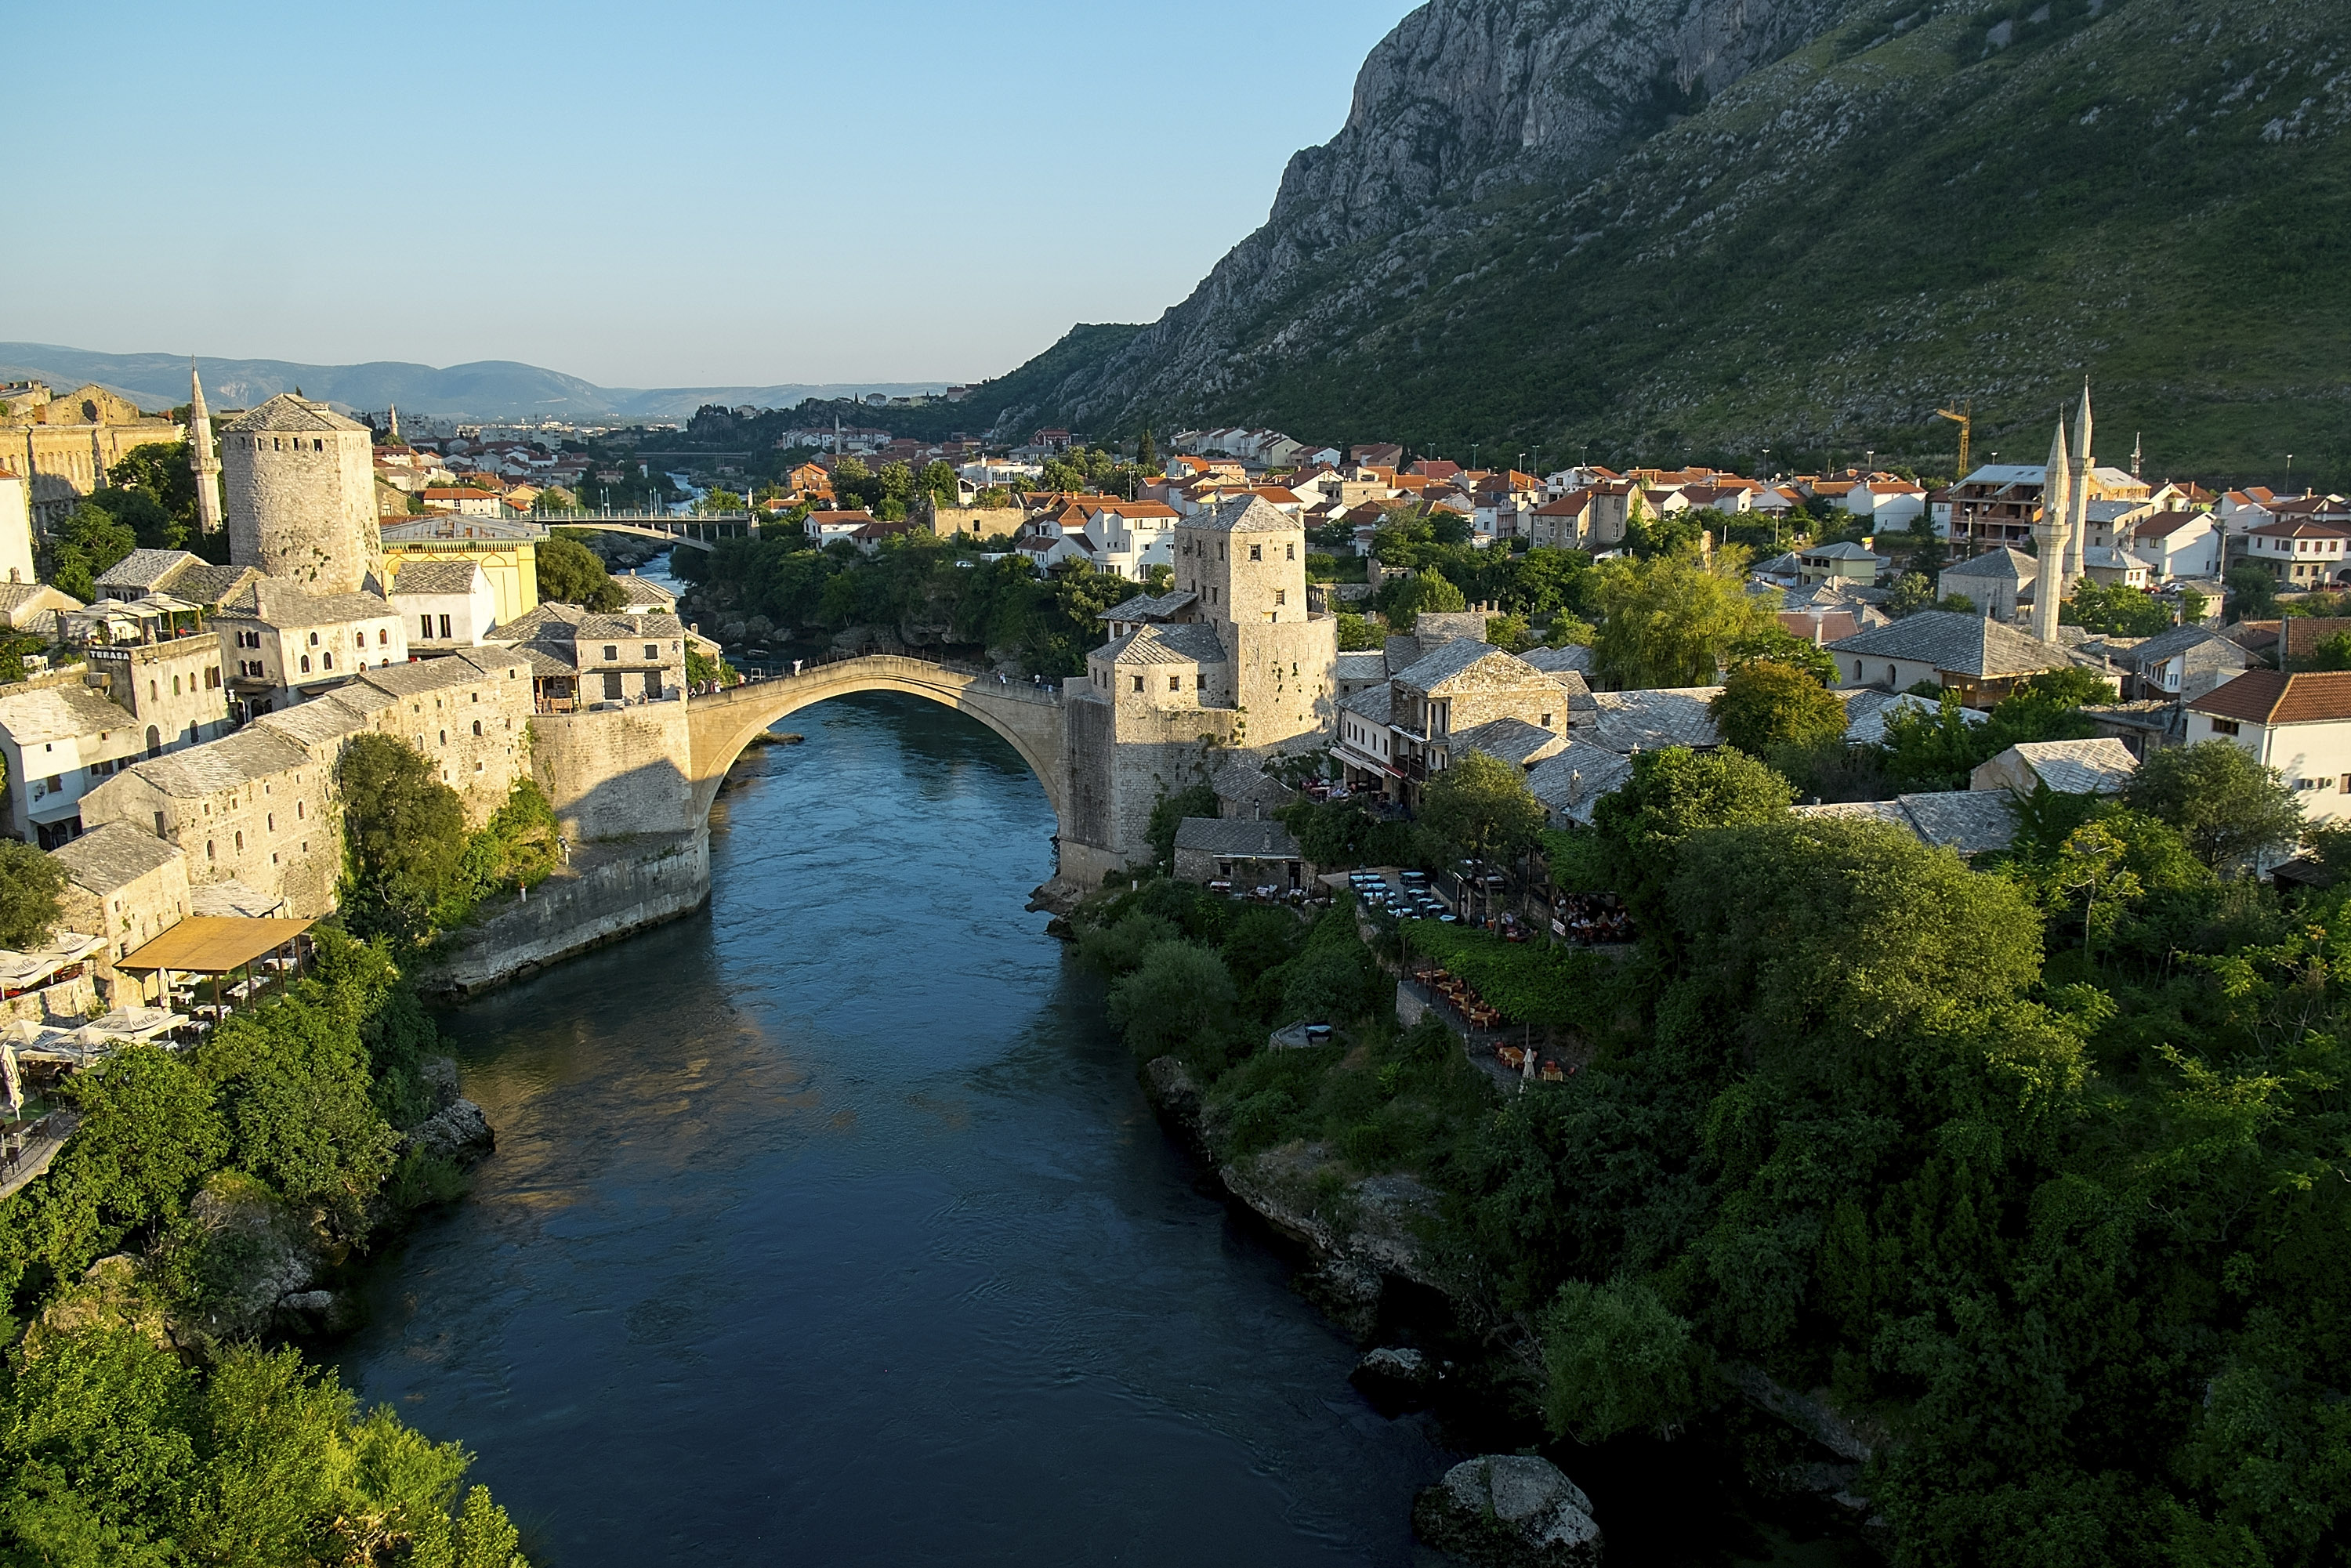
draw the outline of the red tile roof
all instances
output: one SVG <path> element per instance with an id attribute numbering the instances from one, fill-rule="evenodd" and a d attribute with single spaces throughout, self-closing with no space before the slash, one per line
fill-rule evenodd
<path id="1" fill-rule="evenodd" d="M 2351 672 L 2287 673 L 2256 670 L 2244 673 L 2187 705 L 2190 709 L 2211 716 L 2272 725 L 2351 720 Z"/>

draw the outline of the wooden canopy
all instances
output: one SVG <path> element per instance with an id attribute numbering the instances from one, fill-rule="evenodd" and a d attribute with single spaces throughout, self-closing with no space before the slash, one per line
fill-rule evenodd
<path id="1" fill-rule="evenodd" d="M 315 924 L 310 920 L 198 915 L 188 917 L 117 963 L 117 969 L 134 971 L 170 971 L 207 975 L 229 974 L 291 942 Z"/>

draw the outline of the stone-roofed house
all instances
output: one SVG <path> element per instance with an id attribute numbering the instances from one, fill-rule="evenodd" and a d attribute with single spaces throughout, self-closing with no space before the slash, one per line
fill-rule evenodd
<path id="1" fill-rule="evenodd" d="M 2351 672 L 2292 673 L 2253 668 L 2188 704 L 2187 743 L 2226 738 L 2280 773 L 2289 788 L 2300 793 L 2304 816 L 2324 823 L 2351 816 Z"/>
<path id="2" fill-rule="evenodd" d="M 1552 827 L 1590 826 L 1596 801 L 1621 788 L 1632 774 L 1631 757 L 1577 738 L 1554 754 L 1535 763 L 1527 775 L 1528 788 L 1549 812 Z"/>
<path id="3" fill-rule="evenodd" d="M 1898 692 L 1922 683 L 1956 690 L 1968 706 L 1990 708 L 2007 695 L 2021 680 L 2035 674 L 2087 664 L 2103 668 L 2103 661 L 2093 661 L 1988 618 L 1965 612 L 1928 611 L 1827 645 L 1838 664 L 1842 685 L 1876 685 Z"/>
<path id="4" fill-rule="evenodd" d="M 1863 546 L 1848 541 L 1810 548 L 1798 552 L 1798 582 L 1807 584 L 1835 580 L 1865 587 L 1874 585 L 1886 561 Z"/>
<path id="5" fill-rule="evenodd" d="M 75 681 L 59 679 L 48 684 L 17 685 L 0 696 L 0 758 L 5 758 L 9 834 L 23 841 L 53 850 L 83 831 L 82 800 L 90 789 L 151 752 L 145 732 L 133 715 Z M 160 736 L 152 752 L 160 754 L 166 740 Z"/>
<path id="6" fill-rule="evenodd" d="M 234 878 L 252 886 L 283 890 L 290 904 L 304 917 L 329 911 L 342 852 L 339 817 L 332 808 L 331 768 L 292 741 L 259 726 L 204 745 L 136 764 L 93 789 L 84 804 L 90 823 L 120 822 L 175 845 L 185 854 L 190 886 Z"/>
<path id="7" fill-rule="evenodd" d="M 13 630 L 29 632 L 55 642 L 59 636 L 60 617 L 83 608 L 82 602 L 49 584 L 28 581 L 0 582 L 0 615 Z"/>
<path id="8" fill-rule="evenodd" d="M 1339 725 L 1333 756 L 1343 764 L 1351 783 L 1378 789 L 1386 779 L 1402 777 L 1395 763 L 1395 740 L 1391 728 L 1392 688 L 1384 680 L 1343 698 L 1339 704 Z"/>
<path id="9" fill-rule="evenodd" d="M 1231 758 L 1217 769 L 1211 782 L 1218 802 L 1218 815 L 1226 819 L 1256 821 L 1270 819 L 1283 807 L 1297 800 L 1297 790 L 1264 771 L 1259 758 L 1244 756 Z"/>
<path id="10" fill-rule="evenodd" d="M 1356 693 L 1375 685 L 1384 685 L 1394 672 L 1388 667 L 1385 653 L 1378 650 L 1339 652 L 1334 669 L 1335 695 L 1342 701 Z"/>
<path id="11" fill-rule="evenodd" d="M 1504 718 L 1512 718 L 1565 739 L 1571 695 L 1557 680 L 1522 660 L 1482 641 L 1466 637 L 1446 641 L 1391 679 L 1389 717 L 1391 753 L 1385 771 L 1364 770 L 1359 782 L 1414 804 L 1423 785 L 1449 764 L 1458 737 Z"/>
<path id="12" fill-rule="evenodd" d="M 1687 688 L 1665 688 L 1592 694 L 1597 713 L 1592 737 L 1599 746 L 1625 754 L 1676 747 L 1704 750 L 1722 744 L 1709 706 L 1724 688 L 1710 685 Z"/>
<path id="13" fill-rule="evenodd" d="M 627 614 L 674 613 L 677 597 L 674 591 L 646 578 L 632 572 L 613 574 L 611 580 L 622 595 L 618 612 Z"/>
<path id="14" fill-rule="evenodd" d="M 381 595 L 363 591 L 311 593 L 283 580 L 262 578 L 241 586 L 219 603 L 213 623 L 233 668 L 228 692 L 241 716 L 249 718 L 343 684 L 362 671 L 409 660 L 407 628 L 399 612 Z"/>
<path id="15" fill-rule="evenodd" d="M 1532 667 L 1552 675 L 1573 673 L 1588 678 L 1592 669 L 1592 649 L 1587 645 L 1571 645 L 1558 648 L 1541 647 L 1531 649 L 1519 656 Z"/>
<path id="16" fill-rule="evenodd" d="M 1975 768 L 1969 785 L 1973 791 L 2009 790 L 2028 795 L 2042 782 L 2059 793 L 2106 794 L 2118 792 L 2128 783 L 2138 761 L 2118 738 L 2100 737 L 2086 739 L 2018 743 Z"/>
<path id="17" fill-rule="evenodd" d="M 136 549 L 94 580 L 102 597 L 130 602 L 161 594 L 194 605 L 211 608 L 263 576 L 252 567 L 214 564 L 183 549 Z"/>
<path id="18" fill-rule="evenodd" d="M 113 963 L 185 918 L 190 912 L 190 892 L 184 854 L 178 847 L 123 822 L 108 822 L 52 852 L 52 857 L 67 875 L 60 895 L 60 921 L 67 928 L 98 934 L 107 945 L 99 953 L 100 980 L 113 1007 L 147 999 L 152 978 L 116 975 Z"/>
<path id="19" fill-rule="evenodd" d="M 1980 614 L 2005 623 L 2013 623 L 2019 616 L 2020 594 L 2038 579 L 2038 559 L 2012 548 L 2001 544 L 1969 560 L 1945 568 L 1938 578 L 1938 597 L 1959 596 L 1968 599 Z"/>
<path id="20" fill-rule="evenodd" d="M 1996 792 L 1949 791 L 1902 795 L 1892 800 L 1835 803 L 1791 808 L 1798 818 L 1874 821 L 1904 829 L 1930 845 L 1950 849 L 1964 858 L 2008 848 L 2013 840 L 2015 821 L 2007 795 Z"/>
<path id="21" fill-rule="evenodd" d="M 386 597 L 406 627 L 411 653 L 423 656 L 482 644 L 496 624 L 496 595 L 488 579 L 475 560 L 462 557 L 402 559 Z"/>
<path id="22" fill-rule="evenodd" d="M 1568 743 L 1565 736 L 1553 729 L 1545 729 L 1519 718 L 1508 716 L 1453 735 L 1451 751 L 1455 759 L 1474 751 L 1524 768 L 1563 749 Z"/>
<path id="23" fill-rule="evenodd" d="M 589 612 L 573 605 L 546 601 L 493 631 L 490 645 L 517 647 L 542 656 L 549 664 L 534 666 L 534 673 L 559 664 L 570 673 L 580 704 L 654 702 L 681 695 L 684 689 L 686 630 L 674 614 L 621 615 Z M 558 700 L 542 674 L 540 696 L 550 703 Z"/>
<path id="24" fill-rule="evenodd" d="M 1247 888 L 1271 884 L 1284 891 L 1304 886 L 1305 866 L 1301 852 L 1286 827 L 1275 821 L 1216 818 L 1185 818 L 1179 824 L 1175 843 L 1174 872 L 1177 879 L 1200 883 L 1224 880 Z"/>
<path id="25" fill-rule="evenodd" d="M 2129 674 L 2126 696 L 2140 699 L 2187 701 L 2199 697 L 2260 663 L 2248 650 L 2210 625 L 2196 624 L 2178 627 L 2144 640 L 2115 655 L 2115 662 Z"/>
<path id="26" fill-rule="evenodd" d="M 1938 711 L 1939 704 L 1912 693 L 1890 693 L 1876 687 L 1844 688 L 1834 694 L 1844 700 L 1849 723 L 1844 738 L 1849 745 L 1885 745 L 1888 722 L 1904 712 L 1930 716 Z M 1963 707 L 1959 711 L 1965 723 L 1979 725 L 1991 721 L 1989 713 Z"/>

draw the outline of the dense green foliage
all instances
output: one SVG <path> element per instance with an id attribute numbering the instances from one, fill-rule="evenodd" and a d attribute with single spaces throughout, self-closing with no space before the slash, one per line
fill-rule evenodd
<path id="1" fill-rule="evenodd" d="M 608 612 L 620 609 L 623 592 L 612 580 L 603 561 L 576 537 L 559 528 L 538 543 L 536 553 L 538 590 L 540 600 L 574 604 L 591 611 Z"/>
<path id="2" fill-rule="evenodd" d="M 1848 724 L 1843 705 L 1813 672 L 1761 658 L 1740 664 L 1727 675 L 1722 692 L 1710 703 L 1710 712 L 1722 737 L 1732 745 L 1752 756 L 1768 758 L 1785 747 L 1812 748 L 1842 737 Z"/>
<path id="3" fill-rule="evenodd" d="M 0 840 L 0 947 L 23 951 L 44 944 L 59 914 L 59 894 L 66 881 L 62 866 L 35 847 L 14 840 Z"/>
<path id="4" fill-rule="evenodd" d="M 1099 613 L 1139 591 L 1134 582 L 1069 562 L 1040 580 L 1024 559 L 1010 556 L 983 563 L 970 547 L 917 533 L 889 538 L 871 559 L 844 543 L 820 549 L 798 530 L 772 529 L 762 538 L 723 540 L 709 553 L 681 551 L 675 568 L 719 613 L 764 618 L 786 636 L 796 631 L 832 632 L 852 625 L 926 628 L 953 644 L 998 651 L 1018 658 L 1031 674 L 1063 675 L 1082 673 L 1084 653 L 1102 642 Z"/>
<path id="5" fill-rule="evenodd" d="M 541 790 L 528 778 L 516 780 L 507 799 L 480 831 L 467 831 L 462 800 L 428 758 L 397 737 L 369 733 L 353 738 L 338 761 L 338 780 L 343 800 L 346 870 L 343 903 L 346 924 L 364 936 L 384 935 L 403 945 L 421 945 L 464 923 L 484 898 L 536 883 L 552 872 L 559 856 L 557 821 Z"/>
<path id="6" fill-rule="evenodd" d="M 140 547 L 131 528 L 93 501 L 86 501 L 50 532 L 46 548 L 45 577 L 62 591 L 86 602 L 99 597 L 94 580 Z"/>
<path id="7" fill-rule="evenodd" d="M 1972 768 L 2020 743 L 2088 738 L 2096 727 L 2078 711 L 2086 703 L 2113 700 L 2112 688 L 2092 673 L 2076 667 L 2026 678 L 1980 722 L 1970 717 L 1954 693 L 1944 692 L 1933 711 L 1898 711 L 1886 723 L 1886 771 L 1889 780 L 1902 791 L 1966 789 Z"/>
<path id="8" fill-rule="evenodd" d="M 42 1177 L 0 1203 L 0 1302 L 31 1324 L 0 1371 L 0 1562 L 12 1567 L 307 1568 L 324 1563 L 398 1563 L 415 1568 L 514 1568 L 516 1531 L 482 1488 L 459 1496 L 468 1457 L 455 1444 L 434 1444 L 382 1409 L 362 1415 L 331 1375 L 312 1374 L 296 1351 L 212 1344 L 208 1360 L 174 1347 L 210 1343 L 201 1331 L 218 1279 L 236 1269 L 235 1242 L 196 1223 L 190 1206 L 202 1189 L 246 1194 L 314 1219 L 324 1243 L 361 1245 L 381 1219 L 396 1133 L 431 1110 L 421 1071 L 438 1037 L 384 953 L 323 928 L 315 969 L 281 996 L 231 1018 L 190 1053 L 132 1046 L 68 1082 L 81 1124 Z M 147 1253 L 128 1288 L 83 1280 L 94 1260 L 129 1246 Z"/>
<path id="9" fill-rule="evenodd" d="M 1691 553 L 1662 554 L 1645 559 L 1612 559 L 1597 567 L 1595 597 L 1603 617 L 1592 643 L 1593 668 L 1610 685 L 1625 689 L 1712 685 L 1735 643 L 1776 628 L 1770 606 L 1744 591 L 1744 552 L 1729 548 L 1706 563 Z"/>

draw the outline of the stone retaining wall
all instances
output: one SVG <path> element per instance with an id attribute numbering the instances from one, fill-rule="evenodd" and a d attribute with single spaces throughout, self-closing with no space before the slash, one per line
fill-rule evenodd
<path id="1" fill-rule="evenodd" d="M 694 911 L 706 900 L 711 887 L 707 832 L 645 836 L 575 852 L 573 865 L 531 890 L 528 899 L 504 901 L 496 911 L 459 935 L 451 949 L 418 977 L 421 989 L 444 996 L 466 997 L 536 973 L 546 966 Z"/>

